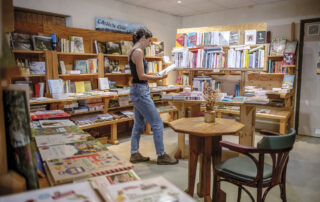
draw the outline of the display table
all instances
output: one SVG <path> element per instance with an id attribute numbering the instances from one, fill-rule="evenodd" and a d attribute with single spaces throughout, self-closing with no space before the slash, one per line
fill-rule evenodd
<path id="1" fill-rule="evenodd" d="M 198 155 L 202 154 L 201 156 L 202 166 L 200 169 L 200 190 L 198 190 L 198 195 L 203 196 L 205 201 L 211 201 L 210 193 L 211 165 L 211 157 L 213 165 L 215 165 L 221 161 L 221 147 L 218 145 L 222 138 L 222 135 L 230 135 L 238 133 L 242 129 L 244 128 L 244 125 L 240 123 L 233 120 L 217 118 L 215 123 L 205 123 L 203 117 L 194 117 L 192 118 L 183 118 L 173 121 L 169 123 L 170 127 L 175 131 L 179 133 L 185 133 L 189 134 L 189 142 L 190 148 L 189 153 L 188 176 L 188 187 L 186 191 L 190 196 L 193 196 L 197 166 L 198 159 Z M 218 188 L 219 192 L 220 200 L 225 200 L 223 192 Z M 214 179 L 214 186 L 221 186 L 217 182 L 218 179 Z M 213 196 L 214 201 L 218 201 L 218 196 Z"/>

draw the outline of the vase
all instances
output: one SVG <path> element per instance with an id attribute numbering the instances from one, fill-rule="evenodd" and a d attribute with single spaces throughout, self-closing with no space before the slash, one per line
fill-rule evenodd
<path id="1" fill-rule="evenodd" d="M 204 121 L 207 123 L 213 123 L 215 122 L 216 112 L 214 111 L 208 111 L 204 112 Z"/>

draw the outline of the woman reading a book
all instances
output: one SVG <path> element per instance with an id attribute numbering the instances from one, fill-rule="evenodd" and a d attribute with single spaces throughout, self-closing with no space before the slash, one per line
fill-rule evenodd
<path id="1" fill-rule="evenodd" d="M 132 49 L 129 54 L 128 58 L 132 76 L 132 84 L 130 88 L 130 98 L 133 103 L 134 107 L 134 124 L 131 137 L 131 153 L 130 162 L 135 163 L 149 161 L 151 158 L 142 156 L 139 152 L 139 142 L 142 130 L 144 130 L 146 121 L 150 124 L 153 130 L 153 135 L 157 156 L 157 164 L 167 165 L 174 164 L 178 163 L 178 160 L 172 158 L 164 152 L 163 137 L 163 123 L 155 106 L 153 101 L 150 96 L 150 92 L 148 84 L 148 81 L 154 81 L 160 80 L 167 77 L 167 75 L 163 75 L 161 76 L 156 74 L 150 75 L 146 74 L 148 67 L 147 62 L 144 57 L 144 50 L 149 46 L 151 42 L 152 34 L 149 30 L 145 29 L 138 29 L 133 36 L 133 41 L 134 45 Z"/>

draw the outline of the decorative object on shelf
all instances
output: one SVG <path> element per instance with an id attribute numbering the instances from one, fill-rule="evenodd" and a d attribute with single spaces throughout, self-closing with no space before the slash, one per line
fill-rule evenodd
<path id="1" fill-rule="evenodd" d="M 204 113 L 204 121 L 207 123 L 214 123 L 215 121 L 216 113 L 214 110 L 215 101 L 216 97 L 216 91 L 211 87 L 213 86 L 209 85 L 205 80 L 204 85 L 203 95 L 205 102 L 206 110 Z"/>

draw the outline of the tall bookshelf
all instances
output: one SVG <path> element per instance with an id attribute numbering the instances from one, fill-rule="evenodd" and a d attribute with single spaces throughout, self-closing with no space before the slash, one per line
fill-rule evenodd
<path id="1" fill-rule="evenodd" d="M 25 75 L 17 78 L 13 76 L 9 78 L 9 83 L 11 83 L 18 79 L 32 80 L 36 82 L 39 80 L 46 82 L 46 95 L 50 97 L 49 89 L 47 84 L 49 79 L 60 79 L 74 81 L 90 81 L 91 83 L 92 89 L 98 89 L 98 78 L 102 78 L 106 77 L 111 81 L 116 81 L 118 87 L 129 86 L 132 78 L 130 73 L 104 73 L 104 62 L 106 57 L 110 60 L 118 60 L 120 68 L 124 68 L 125 65 L 128 64 L 128 55 L 118 55 L 99 53 L 95 53 L 94 41 L 107 42 L 107 41 L 118 42 L 122 40 L 127 41 L 132 41 L 132 35 L 119 33 L 105 32 L 75 28 L 71 28 L 54 25 L 49 25 L 45 24 L 41 25 L 22 23 L 17 22 L 15 25 L 15 32 L 22 33 L 27 33 L 33 35 L 37 35 L 41 33 L 41 35 L 50 36 L 50 34 L 55 33 L 60 38 L 69 38 L 69 36 L 78 36 L 83 38 L 84 49 L 85 53 L 75 53 L 51 51 L 28 51 L 12 50 L 16 57 L 32 57 L 46 62 L 46 75 Z M 66 70 L 73 70 L 73 64 L 75 59 L 88 59 L 90 58 L 96 58 L 98 68 L 96 73 L 84 74 L 63 74 L 59 73 L 59 60 L 65 62 Z M 118 144 L 117 137 L 117 123 L 132 121 L 132 118 L 116 121 L 104 122 L 90 126 L 81 127 L 84 129 L 88 129 L 97 128 L 103 126 L 110 125 L 111 137 L 107 142 L 114 144 Z M 50 105 L 50 109 L 63 109 L 64 105 L 73 101 L 69 99 L 67 100 L 55 100 L 47 102 L 34 102 L 33 105 L 46 103 Z M 108 108 L 109 100 L 113 99 L 117 99 L 118 96 L 110 96 L 104 98 L 104 114 L 110 110 L 132 109 L 132 105 L 111 109 Z M 99 111 L 90 111 L 85 113 L 74 114 L 72 115 L 81 117 L 101 112 Z M 146 56 L 146 61 L 162 61 L 162 57 Z M 157 41 L 157 39 L 153 37 L 152 41 Z M 78 99 L 90 99 L 90 97 Z"/>
<path id="2" fill-rule="evenodd" d="M 189 82 L 192 87 L 192 81 L 195 76 L 202 75 L 219 75 L 217 76 L 224 75 L 240 75 L 240 95 L 243 95 L 244 87 L 246 82 L 247 74 L 250 72 L 264 72 L 267 70 L 268 60 L 268 54 L 269 44 L 258 44 L 254 45 L 248 45 L 251 49 L 260 46 L 264 46 L 264 68 L 244 68 L 246 67 L 238 68 L 231 68 L 227 66 L 219 68 L 207 68 L 203 67 L 197 68 L 177 68 L 178 74 L 189 74 Z M 223 31 L 240 31 L 239 41 L 239 45 L 244 45 L 244 34 L 245 30 L 267 31 L 267 23 L 260 23 L 258 24 L 243 24 L 237 25 L 217 26 L 205 27 L 189 28 L 177 29 L 177 34 L 186 34 L 194 32 L 201 32 L 206 33 L 204 32 Z M 235 46 L 225 46 L 213 45 L 211 46 L 196 46 L 195 48 L 220 47 L 224 50 L 225 57 L 227 61 L 228 55 L 228 50 Z M 185 48 L 192 49 L 189 47 L 183 47 Z"/>

